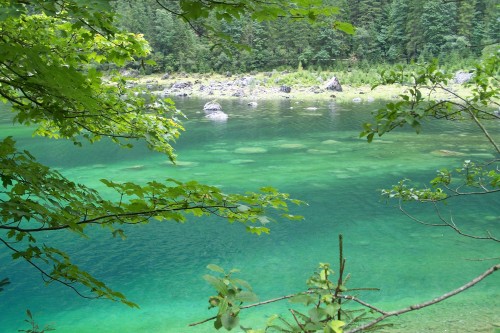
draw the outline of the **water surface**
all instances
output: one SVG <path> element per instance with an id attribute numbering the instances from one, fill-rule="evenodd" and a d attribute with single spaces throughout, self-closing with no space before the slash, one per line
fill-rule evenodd
<path id="1" fill-rule="evenodd" d="M 339 232 L 344 235 L 347 269 L 352 275 L 350 287 L 378 287 L 380 292 L 363 292 L 360 297 L 389 311 L 436 297 L 465 283 L 491 266 L 495 262 L 467 260 L 499 256 L 498 244 L 462 238 L 447 229 L 429 228 L 411 222 L 398 211 L 393 204 L 380 199 L 380 190 L 406 177 L 421 183 L 433 177 L 437 168 L 459 166 L 465 158 L 492 158 L 488 141 L 470 124 L 432 121 L 419 136 L 408 130 L 399 130 L 369 144 L 358 137 L 362 122 L 368 120 L 377 103 L 344 105 L 327 102 L 261 101 L 255 109 L 238 100 L 221 101 L 224 111 L 229 114 L 228 122 L 215 122 L 205 119 L 202 107 L 205 101 L 197 99 L 177 100 L 177 106 L 189 117 L 184 123 L 186 130 L 175 145 L 179 158 L 178 166 L 171 165 L 166 157 L 148 150 L 140 143 L 132 150 L 122 149 L 107 142 L 75 148 L 71 143 L 30 137 L 32 129 L 12 125 L 5 110 L 0 113 L 0 134 L 15 136 L 19 146 L 30 149 L 40 161 L 58 169 L 71 179 L 102 190 L 99 178 L 143 182 L 173 178 L 184 181 L 193 179 L 220 187 L 225 191 L 241 192 L 271 185 L 295 198 L 307 201 L 309 206 L 292 207 L 292 213 L 306 216 L 302 222 L 279 221 L 273 224 L 271 235 L 257 236 L 247 234 L 242 226 L 228 224 L 215 218 L 199 220 L 192 218 L 185 224 L 156 223 L 127 229 L 128 239 L 124 241 L 113 238 L 103 230 L 92 230 L 92 240 L 76 239 L 59 232 L 41 238 L 66 250 L 76 262 L 141 306 L 139 310 L 102 300 L 90 301 L 79 298 L 71 291 L 55 284 L 45 287 L 39 275 L 23 262 L 11 262 L 7 251 L 0 252 L 0 278 L 9 277 L 12 282 L 0 296 L 0 332 L 13 332 L 27 327 L 23 322 L 25 309 L 29 308 L 40 324 L 51 322 L 58 332 L 86 333 L 95 332 L 166 332 L 212 332 L 211 323 L 188 329 L 187 324 L 214 314 L 206 309 L 212 291 L 202 278 L 207 264 L 214 263 L 229 269 L 235 267 L 241 270 L 240 277 L 250 282 L 262 300 L 304 290 L 306 280 L 319 262 L 338 263 L 337 239 Z M 396 319 L 394 332 L 458 331 L 465 325 L 473 325 L 471 331 L 492 332 L 500 322 L 499 274 L 445 303 Z M 482 233 L 486 230 L 500 233 L 499 202 L 484 197 L 479 200 L 461 200 L 448 207 L 445 214 L 453 214 L 456 222 L 471 232 Z M 258 327 L 270 313 L 286 313 L 289 306 L 286 302 L 244 312 L 242 325 Z M 413 207 L 422 219 L 432 219 L 435 213 L 422 207 Z M 464 156 L 440 156 L 439 150 L 459 151 Z M 489 124 L 499 140 L 500 126 L 499 122 Z"/>

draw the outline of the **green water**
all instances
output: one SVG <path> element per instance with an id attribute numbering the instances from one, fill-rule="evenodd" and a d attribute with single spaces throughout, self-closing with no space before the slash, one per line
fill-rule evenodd
<path id="1" fill-rule="evenodd" d="M 57 168 L 70 179 L 99 188 L 101 178 L 142 182 L 172 178 L 183 180 L 195 179 L 231 191 L 255 190 L 269 184 L 310 204 L 292 208 L 292 213 L 304 215 L 306 221 L 274 223 L 270 235 L 258 237 L 245 233 L 243 227 L 212 218 L 201 221 L 194 219 L 183 225 L 166 222 L 131 228 L 125 241 L 114 239 L 106 232 L 98 229 L 91 231 L 92 240 L 69 238 L 62 232 L 39 239 L 65 249 L 78 264 L 126 295 L 141 306 L 139 310 L 102 300 L 90 301 L 79 298 L 69 290 L 57 285 L 43 286 L 40 276 L 23 262 L 11 263 L 7 251 L 0 252 L 0 278 L 9 277 L 12 282 L 0 296 L 0 332 L 13 332 L 27 327 L 23 322 L 25 309 L 29 308 L 40 324 L 52 323 L 59 332 L 106 332 L 113 333 L 152 332 L 212 332 L 211 323 L 188 329 L 187 324 L 214 315 L 207 308 L 207 300 L 212 291 L 202 278 L 207 264 L 214 263 L 227 268 L 237 267 L 241 270 L 240 277 L 250 282 L 262 301 L 304 289 L 304 282 L 319 262 L 337 263 L 337 235 L 343 233 L 347 271 L 352 274 L 350 287 L 378 287 L 380 292 L 363 292 L 360 297 L 388 311 L 431 299 L 463 284 L 495 263 L 490 261 L 471 261 L 466 259 L 500 256 L 498 244 L 463 238 L 446 229 L 429 228 L 411 222 L 391 204 L 380 199 L 379 190 L 407 176 L 416 181 L 430 179 L 438 167 L 460 165 L 463 159 L 491 157 L 488 142 L 469 124 L 432 122 L 418 136 L 410 131 L 397 131 L 369 145 L 359 137 L 360 125 L 378 105 L 374 104 L 337 105 L 324 102 L 295 103 L 289 100 L 262 102 L 254 109 L 237 100 L 221 103 L 230 120 L 223 123 L 206 120 L 202 111 L 203 100 L 187 99 L 177 101 L 177 106 L 189 117 L 184 123 L 186 130 L 175 146 L 179 157 L 179 166 L 171 166 L 165 157 L 149 151 L 139 144 L 132 150 L 121 149 L 107 142 L 76 148 L 70 143 L 30 137 L 32 129 L 12 126 L 6 111 L 0 112 L 0 134 L 15 136 L 19 146 L 27 148 L 42 162 Z M 500 274 L 495 274 L 470 290 L 439 305 L 395 319 L 392 332 L 458 332 L 466 327 L 467 331 L 492 332 L 500 322 Z M 481 233 L 486 229 L 500 234 L 500 205 L 494 198 L 479 200 L 456 201 L 445 210 L 467 231 Z M 243 325 L 257 327 L 264 322 L 267 314 L 286 313 L 290 305 L 285 302 L 243 312 Z M 420 218 L 433 219 L 433 212 L 422 207 L 412 207 Z M 440 150 L 451 150 L 467 154 L 459 157 L 442 157 L 435 153 Z M 496 138 L 500 139 L 500 123 L 489 123 Z M 313 105 L 318 110 L 305 110 Z"/>

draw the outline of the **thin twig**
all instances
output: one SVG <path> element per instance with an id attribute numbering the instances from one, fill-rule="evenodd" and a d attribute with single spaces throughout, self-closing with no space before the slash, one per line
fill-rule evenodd
<path id="1" fill-rule="evenodd" d="M 353 333 L 360 332 L 366 329 L 371 327 L 385 319 L 392 316 L 396 316 L 412 311 L 418 310 L 435 304 L 445 300 L 458 294 L 472 287 L 496 271 L 500 270 L 500 263 L 491 267 L 483 273 L 475 278 L 464 285 L 450 292 L 444 294 L 440 296 L 429 301 L 413 305 L 399 310 L 388 312 L 377 312 L 385 313 L 381 316 L 366 324 L 344 333 Z M 364 305 L 373 308 L 369 304 Z"/>

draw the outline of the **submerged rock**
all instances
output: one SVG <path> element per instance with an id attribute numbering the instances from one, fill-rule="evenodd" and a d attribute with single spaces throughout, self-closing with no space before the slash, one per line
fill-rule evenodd
<path id="1" fill-rule="evenodd" d="M 286 143 L 278 146 L 279 148 L 288 149 L 303 149 L 307 148 L 307 146 L 303 144 L 297 143 Z"/>
<path id="2" fill-rule="evenodd" d="M 323 144 L 329 145 L 330 144 L 337 144 L 341 142 L 335 140 L 329 139 L 331 140 L 327 140 L 320 142 Z"/>
<path id="3" fill-rule="evenodd" d="M 436 150 L 431 152 L 432 155 L 437 156 L 441 156 L 445 157 L 450 156 L 462 156 L 466 154 L 460 152 L 448 150 L 443 149 L 441 150 Z"/>
<path id="4" fill-rule="evenodd" d="M 267 149 L 260 147 L 240 147 L 242 148 L 238 148 L 233 152 L 240 154 L 251 154 L 266 153 L 267 151 Z"/>
<path id="5" fill-rule="evenodd" d="M 321 155 L 326 154 L 335 154 L 338 152 L 336 151 L 327 150 L 313 149 L 308 149 L 307 152 L 311 154 L 317 154 Z"/>
<path id="6" fill-rule="evenodd" d="M 246 159 L 234 159 L 229 162 L 229 164 L 237 165 L 246 164 L 254 163 L 255 161 L 256 160 Z"/>

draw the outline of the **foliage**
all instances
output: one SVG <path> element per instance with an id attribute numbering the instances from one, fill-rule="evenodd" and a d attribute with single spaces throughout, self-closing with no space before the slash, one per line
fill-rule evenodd
<path id="1" fill-rule="evenodd" d="M 411 1 L 403 0 L 374 0 L 352 1 L 339 0 L 317 1 L 306 0 L 289 2 L 240 0 L 227 3 L 223 1 L 189 1 L 122 0 L 114 2 L 117 13 L 122 16 L 120 23 L 127 30 L 145 34 L 156 54 L 161 54 L 170 60 L 160 60 L 162 65 L 154 67 L 156 71 L 225 72 L 269 71 L 280 68 L 297 68 L 299 60 L 305 68 L 320 66 L 324 69 L 338 68 L 351 59 L 364 60 L 372 65 L 388 62 L 392 64 L 430 61 L 434 57 L 453 65 L 466 59 L 477 58 L 485 47 L 498 42 L 499 36 L 497 3 L 491 0 L 458 1 L 426 0 Z M 357 68 L 359 63 L 355 61 L 350 67 Z M 246 10 L 250 15 L 243 15 Z"/>
<path id="2" fill-rule="evenodd" d="M 383 108 L 377 111 L 374 124 L 368 123 L 364 124 L 364 130 L 360 136 L 366 136 L 370 143 L 376 134 L 380 136 L 397 128 L 406 125 L 413 127 L 417 133 L 421 130 L 422 122 L 429 117 L 440 119 L 457 120 L 470 119 L 476 123 L 495 147 L 495 151 L 500 153 L 500 150 L 488 134 L 485 127 L 481 124 L 480 120 L 499 119 L 498 115 L 494 112 L 493 105 L 498 105 L 500 90 L 498 86 L 498 75 L 500 68 L 499 51 L 492 54 L 474 68 L 471 82 L 467 83 L 473 94 L 468 97 L 459 96 L 446 87 L 451 78 L 449 74 L 445 74 L 438 66 L 438 62 L 434 61 L 415 72 L 404 73 L 401 67 L 401 72 L 393 70 L 388 73 L 382 71 L 383 84 L 405 84 L 408 80 L 411 84 L 406 93 L 400 95 L 401 100 L 388 104 Z M 448 98 L 436 100 L 433 94 L 436 91 L 446 92 Z"/>
<path id="3" fill-rule="evenodd" d="M 318 269 L 307 281 L 308 291 L 286 296 L 281 298 L 247 306 L 242 306 L 243 302 L 256 302 L 256 297 L 247 281 L 232 278 L 231 274 L 238 271 L 233 269 L 230 273 L 226 273 L 222 268 L 210 264 L 208 268 L 221 274 L 221 278 L 208 275 L 203 277 L 214 287 L 218 294 L 209 298 L 210 308 L 217 307 L 218 311 L 217 315 L 209 320 L 214 320 L 214 327 L 218 329 L 223 328 L 230 330 L 238 326 L 240 310 L 287 299 L 292 303 L 304 305 L 307 310 L 307 314 L 303 311 L 289 309 L 293 320 L 277 315 L 272 315 L 267 322 L 265 331 L 270 330 L 284 332 L 315 332 L 321 330 L 328 333 L 341 333 L 346 323 L 339 319 L 344 315 L 349 321 L 353 319 L 348 311 L 342 310 L 342 294 L 348 290 L 345 286 L 349 276 L 343 281 L 341 276 L 337 282 L 332 281 L 334 272 L 327 263 L 320 263 Z M 246 327 L 245 332 L 261 332 Z M 240 288 L 244 287 L 246 291 Z"/>
<path id="4" fill-rule="evenodd" d="M 54 328 L 48 325 L 44 326 L 44 328 L 40 329 L 39 325 L 36 323 L 30 310 L 25 311 L 27 315 L 27 319 L 25 319 L 25 323 L 26 321 L 31 327 L 27 329 L 23 329 L 19 330 L 19 332 L 32 333 L 43 333 L 56 330 Z"/>
<path id="5" fill-rule="evenodd" d="M 122 146 L 129 147 L 137 140 L 145 141 L 150 149 L 163 153 L 174 163 L 175 157 L 172 144 L 183 129 L 179 119 L 183 116 L 170 101 L 132 88 L 117 70 L 110 71 L 105 77 L 98 67 L 117 68 L 131 61 L 143 64 L 152 50 L 142 35 L 122 32 L 115 26 L 113 12 L 107 0 L 14 1 L 2 0 L 0 16 L 0 100 L 10 105 L 15 123 L 36 126 L 35 134 L 51 138 L 70 139 L 78 146 L 86 141 L 93 143 L 105 137 Z M 122 302 L 130 306 L 138 306 L 73 263 L 66 252 L 51 245 L 51 232 L 62 230 L 73 236 L 89 238 L 88 226 L 100 226 L 108 230 L 115 236 L 125 237 L 123 226 L 147 223 L 153 220 L 184 222 L 187 214 L 199 217 L 214 215 L 233 223 L 238 222 L 244 224 L 249 232 L 257 234 L 269 232 L 269 224 L 273 219 L 267 215 L 268 210 L 283 212 L 282 218 L 295 220 L 302 218 L 287 213 L 288 203 L 300 203 L 271 188 L 263 188 L 260 193 L 227 194 L 214 187 L 192 181 L 183 183 L 171 179 L 140 184 L 102 180 L 103 184 L 116 192 L 113 198 L 105 199 L 95 190 L 73 182 L 54 170 L 37 162 L 31 152 L 18 150 L 15 145 L 15 138 L 5 137 L 0 143 L 0 242 L 15 260 L 23 260 L 41 273 L 46 283 L 60 282 L 85 298 L 104 298 Z M 195 1 L 182 1 L 190 6 L 186 10 L 197 10 Z"/>
<path id="6" fill-rule="evenodd" d="M 349 313 L 342 308 L 341 295 L 348 290 L 345 285 L 350 276 L 347 276 L 343 281 L 341 276 L 338 281 L 332 281 L 334 272 L 328 263 L 320 263 L 318 269 L 307 281 L 308 292 L 299 293 L 290 298 L 290 302 L 303 305 L 307 311 L 290 310 L 293 318 L 293 322 L 282 317 L 274 317 L 281 321 L 282 325 L 277 325 L 272 322 L 268 322 L 268 327 L 284 332 L 311 332 L 322 331 L 326 333 L 342 333 L 346 322 L 341 320 L 345 314 L 346 319 L 351 319 Z"/>
<path id="7" fill-rule="evenodd" d="M 0 280 L 0 292 L 4 290 L 3 288 L 7 285 L 11 283 L 10 282 L 8 278 L 3 278 L 5 279 Z"/>
<path id="8" fill-rule="evenodd" d="M 217 329 L 224 327 L 225 329 L 230 330 L 238 326 L 239 322 L 239 314 L 241 305 L 245 302 L 254 302 L 257 300 L 257 296 L 252 292 L 252 288 L 246 281 L 235 278 L 231 275 L 239 271 L 234 269 L 228 272 L 216 265 L 211 264 L 206 267 L 213 272 L 219 273 L 219 276 L 215 276 L 207 274 L 203 278 L 215 288 L 217 295 L 211 296 L 209 299 L 209 308 L 218 308 L 218 312 L 213 326 Z"/>
<path id="9" fill-rule="evenodd" d="M 495 126 L 494 121 L 500 119 L 497 109 L 500 105 L 500 89 L 498 84 L 500 71 L 500 49 L 497 48 L 474 67 L 471 79 L 466 85 L 471 91 L 471 96 L 460 96 L 447 87 L 449 76 L 439 69 L 437 60 L 416 72 L 402 73 L 394 71 L 382 74 L 386 83 L 401 83 L 410 79 L 412 83 L 405 94 L 400 95 L 401 100 L 387 105 L 374 114 L 375 123 L 364 123 L 364 130 L 361 134 L 371 143 L 375 135 L 381 136 L 399 127 L 410 125 L 418 134 L 421 130 L 423 122 L 428 119 L 442 119 L 450 121 L 470 121 L 474 123 L 491 145 L 494 152 L 493 158 L 481 161 L 465 160 L 461 166 L 451 170 L 444 168 L 439 170 L 436 177 L 430 181 L 430 187 L 420 188 L 406 179 L 389 189 L 382 190 L 382 194 L 388 198 L 398 200 L 400 209 L 415 221 L 427 225 L 448 227 L 463 236 L 478 239 L 500 241 L 499 237 L 488 231 L 483 235 L 471 234 L 466 232 L 458 226 L 453 217 L 445 218 L 440 212 L 440 205 L 449 202 L 452 198 L 475 195 L 498 195 L 500 191 L 500 146 L 488 129 L 488 125 Z M 429 203 L 436 209 L 438 222 L 434 223 L 420 220 L 408 211 L 403 205 L 408 202 Z M 432 93 L 439 91 L 447 93 L 447 98 L 436 99 Z"/>
<path id="10" fill-rule="evenodd" d="M 343 256 L 343 237 L 339 234 L 339 270 L 337 278 L 329 263 L 320 263 L 317 269 L 307 281 L 307 291 L 297 293 L 257 303 L 242 306 L 243 302 L 256 302 L 256 297 L 247 281 L 233 278 L 232 274 L 239 271 L 234 269 L 227 273 L 220 267 L 212 264 L 208 266 L 209 270 L 219 273 L 219 277 L 205 274 L 204 279 L 212 285 L 218 294 L 209 298 L 210 308 L 217 307 L 218 311 L 217 315 L 197 323 L 191 324 L 190 327 L 214 320 L 215 329 L 223 328 L 230 330 L 238 326 L 240 312 L 245 309 L 285 300 L 300 307 L 301 310 L 289 309 L 291 316 L 290 318 L 280 315 L 273 315 L 268 318 L 265 330 L 247 328 L 240 326 L 246 333 L 257 333 L 273 331 L 292 333 L 297 332 L 309 333 L 321 331 L 327 333 L 342 333 L 346 328 L 359 326 L 361 321 L 368 319 L 367 312 L 362 309 L 354 310 L 344 306 L 351 300 L 359 301 L 356 297 L 347 294 L 355 290 L 377 290 L 372 288 L 368 289 L 347 289 L 346 284 L 350 278 L 350 274 L 344 277 L 345 263 Z"/>

